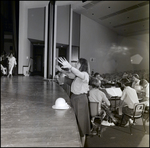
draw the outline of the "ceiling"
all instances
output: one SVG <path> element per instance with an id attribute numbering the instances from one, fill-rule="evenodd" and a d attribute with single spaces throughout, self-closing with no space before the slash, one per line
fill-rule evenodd
<path id="1" fill-rule="evenodd" d="M 87 17 L 101 24 L 114 31 L 119 35 L 128 36 L 132 36 L 144 34 L 149 34 L 149 1 L 83 1 L 85 2 L 79 1 L 56 1 L 56 5 L 58 6 L 71 5 L 72 8 L 74 12 L 85 15 Z M 40 7 L 45 6 L 47 5 L 49 1 L 25 1 L 28 8 Z"/>
<path id="2" fill-rule="evenodd" d="M 66 5 L 71 4 L 73 11 L 78 12 L 76 13 L 82 14 L 103 25 L 111 29 L 116 32 L 120 35 L 127 36 L 133 36 L 133 35 L 149 33 L 149 1 L 84 1 L 86 2 L 78 1 L 56 1 L 56 5 Z"/>

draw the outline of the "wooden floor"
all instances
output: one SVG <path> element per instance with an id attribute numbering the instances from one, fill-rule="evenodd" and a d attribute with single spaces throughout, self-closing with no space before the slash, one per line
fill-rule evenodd
<path id="1" fill-rule="evenodd" d="M 59 97 L 65 98 L 67 102 L 70 106 L 70 100 L 68 96 L 64 90 L 60 86 L 54 82 L 44 80 L 41 76 L 32 76 L 28 77 L 22 76 L 16 76 L 9 78 L 2 76 L 1 79 L 1 147 L 81 147 L 81 143 L 77 125 L 74 113 L 72 108 L 65 110 L 56 110 L 51 107 L 55 104 L 55 100 Z"/>

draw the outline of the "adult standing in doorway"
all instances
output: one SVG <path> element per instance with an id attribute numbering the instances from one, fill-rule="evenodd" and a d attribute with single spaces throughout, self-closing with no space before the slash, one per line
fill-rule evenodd
<path id="1" fill-rule="evenodd" d="M 71 103 L 72 107 L 74 110 L 76 117 L 78 125 L 81 138 L 81 139 L 83 146 L 84 146 L 86 135 L 90 134 L 90 127 L 91 129 L 90 120 L 89 107 L 87 94 L 89 90 L 89 75 L 90 71 L 88 62 L 86 59 L 82 58 L 79 59 L 75 67 L 72 66 L 67 60 L 60 57 L 59 59 L 58 57 L 58 62 L 64 66 L 61 67 L 65 68 L 69 68 L 71 72 L 75 75 L 75 77 L 71 85 L 71 94 L 72 92 L 71 99 Z"/>

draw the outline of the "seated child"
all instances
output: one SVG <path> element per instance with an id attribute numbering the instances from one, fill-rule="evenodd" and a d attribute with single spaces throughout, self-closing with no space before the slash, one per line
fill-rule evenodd
<path id="1" fill-rule="evenodd" d="M 4 75 L 8 74 L 7 73 L 7 68 L 3 67 L 2 63 L 1 65 L 0 63 L 1 67 L 1 73 Z"/>
<path id="2" fill-rule="evenodd" d="M 99 89 L 100 83 L 100 81 L 99 80 L 95 78 L 91 78 L 90 83 L 91 87 L 92 87 L 89 92 L 89 101 L 92 102 L 99 102 L 99 109 L 98 111 L 100 116 L 104 110 L 106 112 L 107 120 L 110 118 L 110 119 L 113 123 L 117 124 L 117 120 L 113 115 L 111 112 L 109 106 L 110 108 L 110 102 L 106 96 L 104 92 L 103 92 Z"/>
<path id="3" fill-rule="evenodd" d="M 60 85 L 63 85 L 64 83 L 64 79 L 66 75 L 63 73 L 59 71 L 57 71 L 55 77 L 54 75 L 54 79 L 56 82 L 57 83 Z"/>
<path id="4" fill-rule="evenodd" d="M 108 82 L 109 81 L 105 79 L 99 74 L 101 73 L 96 72 L 94 75 L 94 77 L 101 81 L 100 85 L 101 85 L 102 88 L 105 88 L 105 86 Z"/>
<path id="5" fill-rule="evenodd" d="M 131 85 L 127 82 L 122 82 L 122 87 L 124 88 L 122 93 L 122 97 L 121 95 L 119 106 L 116 108 L 120 109 L 118 110 L 119 114 L 120 115 L 124 114 L 121 112 L 125 112 L 129 114 L 132 114 L 134 110 L 134 105 L 135 103 L 139 103 L 139 101 L 136 90 L 133 88 L 129 86 Z M 125 120 L 127 124 L 124 126 L 128 126 L 129 124 L 129 118 L 128 116 L 124 116 L 126 117 Z M 130 119 L 130 123 L 133 123 L 133 121 L 134 120 Z"/>
<path id="6" fill-rule="evenodd" d="M 139 101 L 142 102 L 146 105 L 145 107 L 145 111 L 146 115 L 145 113 L 144 117 L 147 121 L 148 123 L 149 121 L 149 82 L 145 79 L 141 79 L 139 84 L 141 85 L 143 89 L 141 91 L 143 92 L 142 95 L 143 93 L 142 100 Z"/>
<path id="7" fill-rule="evenodd" d="M 141 79 L 139 84 L 142 86 L 141 92 L 143 92 L 143 96 L 141 97 L 144 98 L 140 101 L 143 102 L 147 103 L 146 106 L 149 106 L 149 82 L 145 79 Z"/>

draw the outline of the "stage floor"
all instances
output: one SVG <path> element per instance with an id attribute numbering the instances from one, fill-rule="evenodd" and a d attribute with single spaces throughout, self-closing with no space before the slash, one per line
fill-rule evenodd
<path id="1" fill-rule="evenodd" d="M 44 80 L 44 78 L 39 76 L 31 76 L 27 77 L 23 76 L 16 76 L 9 78 L 2 76 L 1 79 L 1 147 L 81 147 L 81 143 L 78 128 L 73 109 L 71 108 L 67 110 L 56 110 L 52 109 L 52 105 L 54 105 L 57 98 L 60 97 L 64 98 L 70 106 L 70 100 L 66 92 L 59 85 L 52 81 Z"/>

